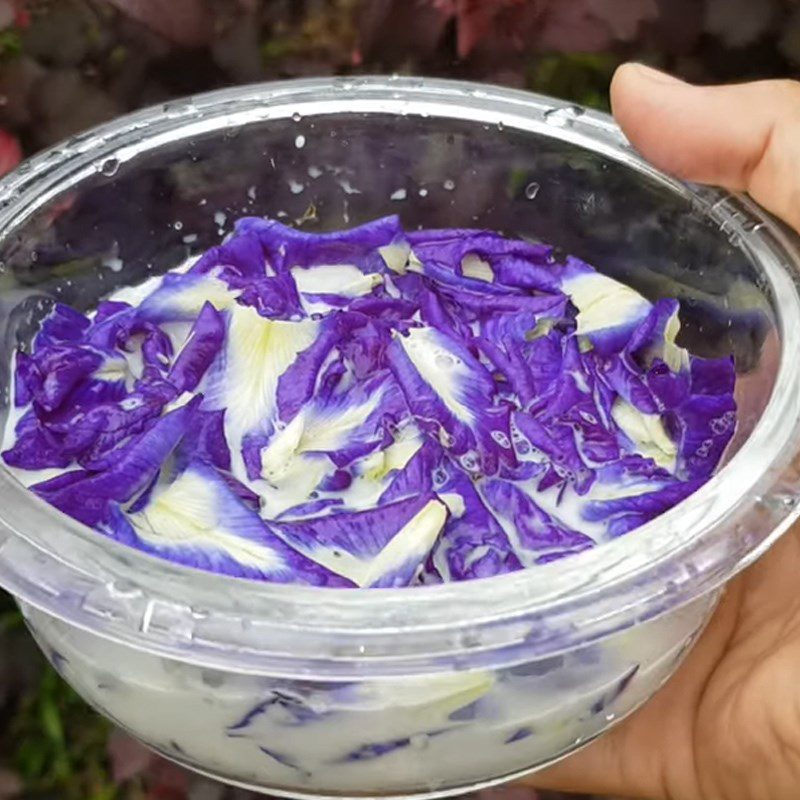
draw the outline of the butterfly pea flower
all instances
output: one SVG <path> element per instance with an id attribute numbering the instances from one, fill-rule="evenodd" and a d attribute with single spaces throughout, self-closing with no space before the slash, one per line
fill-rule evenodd
<path id="1" fill-rule="evenodd" d="M 257 580 L 343 588 L 400 587 L 491 577 L 577 555 L 649 522 L 703 485 L 721 462 L 736 427 L 734 360 L 699 358 L 678 346 L 680 304 L 667 298 L 651 302 L 631 288 L 544 244 L 473 229 L 404 230 L 398 217 L 385 217 L 345 231 L 318 234 L 253 217 L 239 220 L 227 240 L 165 274 L 117 291 L 88 314 L 56 303 L 26 350 L 14 355 L 12 392 L 2 458 L 27 486 L 64 513 L 129 547 L 187 567 Z M 352 754 L 353 759 L 371 758 L 407 745 L 394 739 Z"/>

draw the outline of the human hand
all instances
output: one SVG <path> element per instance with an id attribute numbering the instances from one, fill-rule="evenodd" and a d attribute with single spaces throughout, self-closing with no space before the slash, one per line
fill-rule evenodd
<path id="1" fill-rule="evenodd" d="M 582 751 L 527 780 L 536 787 L 663 800 L 796 800 L 800 795 L 800 528 L 798 524 L 755 564 L 730 583 L 708 628 L 673 679 L 645 707 Z M 682 178 L 747 192 L 759 203 L 800 231 L 800 82 L 774 81 L 719 87 L 694 87 L 640 65 L 626 65 L 617 72 L 612 85 L 612 103 L 615 116 L 634 146 L 655 165 Z"/>

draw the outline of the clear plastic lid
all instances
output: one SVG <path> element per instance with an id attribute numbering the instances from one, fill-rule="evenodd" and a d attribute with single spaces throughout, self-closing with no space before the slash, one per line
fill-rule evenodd
<path id="1" fill-rule="evenodd" d="M 268 215 L 321 232 L 397 212 L 407 227 L 485 227 L 553 242 L 649 296 L 681 299 L 682 344 L 702 356 L 735 353 L 741 425 L 726 465 L 704 488 L 661 517 L 613 543 L 535 569 L 472 582 L 408 589 L 351 591 L 264 584 L 194 571 L 154 559 L 99 536 L 51 509 L 0 468 L 0 584 L 28 603 L 85 629 L 148 651 L 233 670 L 318 675 L 410 674 L 448 667 L 495 665 L 562 652 L 672 610 L 717 587 L 763 552 L 795 520 L 800 494 L 800 374 L 795 365 L 800 339 L 797 239 L 748 200 L 680 183 L 654 170 L 634 152 L 609 117 L 531 94 L 463 83 L 403 78 L 362 78 L 290 82 L 230 89 L 141 111 L 72 139 L 29 161 L 0 183 L 0 322 L 5 335 L 0 370 L 7 386 L 9 353 L 27 339 L 55 299 L 88 309 L 110 290 L 165 270 L 218 241 L 239 215 Z"/>

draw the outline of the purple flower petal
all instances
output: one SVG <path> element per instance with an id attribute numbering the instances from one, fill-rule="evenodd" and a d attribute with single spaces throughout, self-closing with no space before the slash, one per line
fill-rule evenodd
<path id="1" fill-rule="evenodd" d="M 558 275 L 549 266 L 552 250 L 549 246 L 508 239 L 489 231 L 454 229 L 450 230 L 411 232 L 408 237 L 415 254 L 427 269 L 429 264 L 436 263 L 447 265 L 457 274 L 466 277 L 475 276 L 474 279 L 515 288 L 533 289 L 548 292 L 557 291 L 559 287 Z"/>
<path id="2" fill-rule="evenodd" d="M 679 443 L 677 474 L 687 480 L 708 479 L 721 459 L 724 451 L 732 437 L 735 430 L 736 416 L 736 404 L 731 395 L 710 395 L 700 394 L 692 397 L 669 416 L 670 426 L 675 433 Z"/>
<path id="3" fill-rule="evenodd" d="M 272 533 L 254 510 L 248 506 L 212 468 L 201 463 L 193 463 L 170 484 L 155 488 L 147 504 L 128 517 L 133 537 L 131 544 L 139 549 L 184 565 L 233 576 L 263 579 L 284 583 L 292 582 L 326 586 L 351 586 L 346 579 L 301 555 Z"/>
<path id="4" fill-rule="evenodd" d="M 219 277 L 193 272 L 187 273 L 167 273 L 157 288 L 143 299 L 136 311 L 140 319 L 159 324 L 167 322 L 193 322 L 207 302 L 219 310 L 228 309 L 236 303 L 239 291 L 231 288 Z"/>
<path id="5" fill-rule="evenodd" d="M 239 294 L 237 299 L 239 303 L 254 307 L 260 315 L 272 319 L 297 319 L 305 314 L 295 283 L 290 274 L 284 274 L 273 277 L 268 277 L 255 280 L 226 276 L 228 285 L 237 290 Z"/>
<path id="6" fill-rule="evenodd" d="M 277 383 L 276 400 L 279 415 L 282 421 L 289 422 L 308 401 L 314 396 L 321 379 L 320 372 L 334 347 L 343 345 L 354 327 L 368 325 L 368 319 L 360 315 L 344 313 L 333 313 L 320 324 L 318 334 L 309 347 L 300 353 L 280 376 Z"/>
<path id="7" fill-rule="evenodd" d="M 691 385 L 691 394 L 696 395 L 733 395 L 736 375 L 732 358 L 714 359 L 705 359 L 694 357 L 690 359 Z"/>
<path id="8" fill-rule="evenodd" d="M 361 512 L 339 513 L 294 522 L 270 523 L 273 530 L 290 545 L 311 559 L 347 578 L 359 586 L 407 586 L 422 566 L 447 519 L 447 507 L 432 495 L 427 494 Z"/>
<path id="9" fill-rule="evenodd" d="M 281 377 L 303 351 L 312 346 L 319 332 L 319 323 L 310 320 L 290 321 L 265 319 L 250 307 L 235 305 L 228 310 L 226 340 L 217 360 L 208 373 L 204 387 L 205 398 L 204 411 L 225 410 L 225 434 L 234 463 L 234 471 L 241 466 L 242 450 L 246 437 L 271 431 L 278 418 L 277 388 Z"/>
<path id="10" fill-rule="evenodd" d="M 39 470 L 51 468 L 67 468 L 73 463 L 73 455 L 66 451 L 62 445 L 59 437 L 50 432 L 41 422 L 32 408 L 19 419 L 14 428 L 15 438 L 13 445 L 2 453 L 2 458 L 9 466 L 25 470 Z"/>
<path id="11" fill-rule="evenodd" d="M 703 481 L 686 481 L 670 480 L 652 491 L 643 491 L 637 494 L 624 495 L 613 499 L 589 501 L 583 509 L 583 515 L 586 520 L 592 522 L 603 522 L 605 529 L 605 538 L 614 538 L 637 528 L 668 510 L 690 495 L 701 486 Z"/>
<path id="12" fill-rule="evenodd" d="M 198 411 L 194 423 L 182 441 L 176 454 L 177 465 L 178 469 L 182 469 L 191 461 L 199 460 L 215 466 L 218 470 L 231 471 L 231 457 L 224 431 L 224 411 Z"/>
<path id="13" fill-rule="evenodd" d="M 28 370 L 25 376 L 27 391 L 37 405 L 47 411 L 54 411 L 80 382 L 89 378 L 104 365 L 106 357 L 103 353 L 83 346 L 69 345 L 53 345 L 38 351 L 33 357 L 35 367 Z"/>
<path id="14" fill-rule="evenodd" d="M 67 513 L 128 545 L 193 567 L 256 579 L 338 586 L 402 586 L 491 576 L 559 559 L 641 526 L 697 489 L 714 471 L 736 427 L 733 362 L 692 358 L 675 343 L 679 325 L 676 301 L 649 302 L 633 290 L 548 247 L 478 230 L 403 231 L 395 216 L 345 231 L 317 235 L 256 217 L 240 220 L 231 238 L 185 267 L 117 291 L 90 316 L 56 305 L 36 338 L 31 354 L 17 353 L 5 462 L 33 483 L 38 470 L 66 470 L 33 489 Z"/>
<path id="15" fill-rule="evenodd" d="M 481 492 L 488 506 L 503 526 L 523 565 L 528 566 L 543 555 L 547 555 L 578 552 L 594 546 L 593 539 L 560 523 L 536 504 L 533 499 L 511 482 L 493 479 L 485 482 L 481 488 Z"/>
<path id="16" fill-rule="evenodd" d="M 228 283 L 235 277 L 247 279 L 244 283 L 257 281 L 268 276 L 267 259 L 260 239 L 256 234 L 247 232 L 240 224 L 237 228 L 237 234 L 222 244 L 208 250 L 190 269 L 190 273 L 196 275 L 222 275 Z"/>
<path id="17" fill-rule="evenodd" d="M 130 502 L 148 486 L 188 429 L 200 400 L 196 398 L 187 404 L 163 416 L 149 429 L 137 437 L 117 454 L 118 458 L 105 465 L 102 472 L 78 470 L 48 481 L 34 485 L 32 489 L 44 499 L 65 513 L 83 523 L 92 526 L 98 525 L 106 518 L 109 502 L 121 503 Z"/>
<path id="18" fill-rule="evenodd" d="M 106 463 L 112 463 L 117 457 L 117 449 L 124 446 L 130 438 L 143 432 L 161 413 L 167 403 L 175 399 L 177 393 L 170 384 L 163 383 L 146 386 L 126 396 L 120 400 L 100 403 L 85 410 L 78 406 L 73 407 L 72 412 L 47 422 L 48 429 L 63 436 L 61 447 L 76 458 L 81 465 L 94 470 L 104 469 Z"/>
<path id="19" fill-rule="evenodd" d="M 438 442 L 427 437 L 406 463 L 392 476 L 389 484 L 380 496 L 380 504 L 389 503 L 399 500 L 430 493 L 434 491 L 438 475 L 440 484 L 444 481 L 446 473 L 443 469 L 445 458 L 444 450 Z"/>
<path id="20" fill-rule="evenodd" d="M 437 437 L 457 456 L 462 457 L 463 467 L 473 473 L 494 474 L 501 462 L 513 461 L 510 437 L 508 407 L 494 404 L 495 385 L 487 370 L 464 345 L 432 328 L 415 328 L 405 337 L 397 337 L 387 352 L 389 364 L 405 394 L 408 404 L 420 427 Z"/>
<path id="21" fill-rule="evenodd" d="M 56 304 L 51 313 L 43 322 L 34 340 L 34 349 L 50 345 L 68 342 L 79 342 L 91 323 L 84 315 L 72 308 L 62 304 Z"/>
<path id="22" fill-rule="evenodd" d="M 451 514 L 432 555 L 432 565 L 441 579 L 455 581 L 496 575 L 519 570 L 522 565 L 501 525 L 480 497 L 472 481 L 465 474 L 450 468 L 447 480 L 437 488 L 437 496 L 448 505 Z"/>
<path id="23" fill-rule="evenodd" d="M 210 303 L 205 303 L 194 323 L 185 344 L 169 370 L 168 379 L 179 393 L 195 390 L 218 353 L 223 343 L 225 332 L 225 323 L 223 317 Z"/>
<path id="24" fill-rule="evenodd" d="M 561 287 L 578 310 L 577 323 L 577 334 L 588 338 L 597 352 L 602 355 L 610 355 L 623 349 L 629 341 L 633 332 L 650 314 L 651 304 L 631 288 L 597 272 L 575 259 L 569 259 L 562 271 Z"/>
<path id="25" fill-rule="evenodd" d="M 287 227 L 275 221 L 256 218 L 246 218 L 239 220 L 236 226 L 236 234 L 253 234 L 259 238 L 268 261 L 275 273 L 280 273 L 294 267 L 309 267 L 319 265 L 354 264 L 359 267 L 375 262 L 375 252 L 378 248 L 391 244 L 404 236 L 397 217 L 392 216 L 373 221 L 362 226 L 341 232 L 314 234 Z"/>

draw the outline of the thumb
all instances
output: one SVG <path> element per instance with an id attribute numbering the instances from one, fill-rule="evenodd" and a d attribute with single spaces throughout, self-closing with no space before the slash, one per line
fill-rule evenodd
<path id="1" fill-rule="evenodd" d="M 713 87 L 693 86 L 659 71 L 637 64 L 626 64 L 618 69 L 612 82 L 611 97 L 614 114 L 632 144 L 654 165 L 685 180 L 719 185 L 733 191 L 746 191 L 760 204 L 800 231 L 800 83 L 789 81 L 768 81 Z"/>

